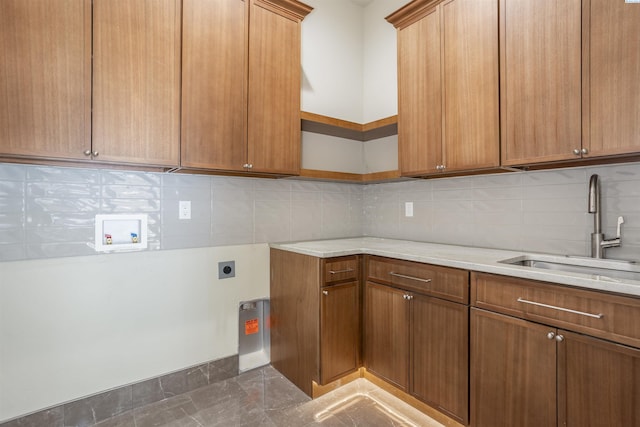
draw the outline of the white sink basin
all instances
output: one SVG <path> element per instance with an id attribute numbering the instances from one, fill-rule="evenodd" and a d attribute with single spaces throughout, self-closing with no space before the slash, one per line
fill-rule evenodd
<path id="1" fill-rule="evenodd" d="M 625 280 L 633 280 L 640 281 L 640 266 L 633 261 L 627 261 L 598 259 L 582 257 L 556 256 L 552 255 L 523 255 L 517 257 L 499 261 L 500 263 L 537 269 L 542 269 L 585 274 L 602 278 Z"/>

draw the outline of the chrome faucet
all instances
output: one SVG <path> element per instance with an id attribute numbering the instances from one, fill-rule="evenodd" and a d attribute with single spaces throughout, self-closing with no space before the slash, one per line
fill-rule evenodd
<path id="1" fill-rule="evenodd" d="M 597 174 L 593 174 L 590 178 L 589 186 L 588 209 L 588 213 L 594 214 L 594 231 L 591 235 L 591 257 L 596 258 L 604 258 L 604 248 L 618 247 L 621 246 L 621 226 L 624 222 L 624 218 L 619 215 L 617 222 L 617 236 L 613 239 L 605 239 L 604 235 L 601 230 L 601 216 L 600 189 L 599 178 Z"/>

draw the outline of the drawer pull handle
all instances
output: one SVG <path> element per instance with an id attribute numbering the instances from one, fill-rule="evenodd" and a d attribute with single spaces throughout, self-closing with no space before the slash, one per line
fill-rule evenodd
<path id="1" fill-rule="evenodd" d="M 426 283 L 428 283 L 432 281 L 432 279 L 427 279 L 410 276 L 405 275 L 393 272 L 388 273 L 392 276 L 408 279 L 413 280 L 420 281 Z"/>
<path id="2" fill-rule="evenodd" d="M 335 270 L 330 270 L 329 273 L 332 274 L 338 274 L 352 272 L 354 271 L 354 269 L 348 268 L 348 269 L 333 271 Z"/>
<path id="3" fill-rule="evenodd" d="M 541 303 L 532 301 L 528 301 L 520 297 L 516 301 L 523 303 L 557 310 L 585 316 L 600 319 L 605 316 L 602 314 L 595 314 L 574 310 L 556 306 Z"/>

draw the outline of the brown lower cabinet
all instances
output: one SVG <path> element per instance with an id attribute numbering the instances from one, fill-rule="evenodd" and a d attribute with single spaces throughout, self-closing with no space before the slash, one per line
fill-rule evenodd
<path id="1" fill-rule="evenodd" d="M 471 398 L 470 425 L 474 427 L 512 427 L 565 426 L 588 427 L 640 426 L 640 349 L 636 347 L 640 336 L 637 319 L 640 314 L 640 299 L 522 279 L 478 273 L 473 273 L 471 283 L 472 303 L 470 329 L 471 341 L 470 354 Z"/>
<path id="2" fill-rule="evenodd" d="M 598 339 L 503 315 L 472 308 L 471 321 L 471 396 L 471 425 L 475 427 L 548 426 L 603 427 L 640 425 L 640 350 Z"/>
<path id="3" fill-rule="evenodd" d="M 315 386 L 340 384 L 339 380 L 364 366 L 367 372 L 395 387 L 400 395 L 419 407 L 424 403 L 462 424 L 477 427 L 587 427 L 640 426 L 640 298 L 612 294 L 505 276 L 474 272 L 382 257 L 357 255 L 324 259 L 280 250 L 271 249 L 271 352 L 273 366 L 309 395 L 314 396 Z M 366 271 L 366 281 L 360 271 Z"/>
<path id="4" fill-rule="evenodd" d="M 368 257 L 368 280 L 365 286 L 364 321 L 364 365 L 369 372 L 461 423 L 466 425 L 468 421 L 468 402 L 469 378 L 468 374 L 469 334 L 469 307 L 465 304 L 431 296 L 445 288 L 445 281 L 449 282 L 450 292 L 445 298 L 468 301 L 468 271 L 432 266 L 424 264 L 374 257 Z M 372 282 L 371 278 L 387 283 L 400 282 L 404 284 L 394 286 Z M 381 274 L 381 270 L 388 270 L 388 275 Z"/>
<path id="5" fill-rule="evenodd" d="M 347 282 L 347 283 L 322 287 L 320 318 L 320 384 L 326 384 L 338 379 L 354 371 L 360 364 L 360 322 L 359 297 L 360 287 L 358 281 Z"/>
<path id="6" fill-rule="evenodd" d="M 402 290 L 378 284 L 367 281 L 365 295 L 365 336 L 364 340 L 365 364 L 367 370 L 404 391 L 409 391 L 409 312 L 408 293 Z"/>
<path id="7" fill-rule="evenodd" d="M 360 265 L 361 259 L 358 255 L 325 259 L 271 248 L 270 314 L 271 318 L 271 362 L 273 366 L 309 396 L 314 396 L 314 385 L 324 385 L 358 370 L 361 365 L 361 330 Z"/>
<path id="8" fill-rule="evenodd" d="M 471 425 L 478 427 L 528 427 L 555 426 L 557 409 L 556 380 L 556 341 L 547 339 L 547 334 L 553 332 L 552 328 L 519 319 L 471 308 Z"/>

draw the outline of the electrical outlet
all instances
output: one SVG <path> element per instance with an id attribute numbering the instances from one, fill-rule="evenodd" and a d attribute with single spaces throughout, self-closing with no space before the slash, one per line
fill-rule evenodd
<path id="1" fill-rule="evenodd" d="M 191 219 L 191 202 L 189 201 L 179 201 L 179 219 Z"/>
<path id="2" fill-rule="evenodd" d="M 405 217 L 413 217 L 413 202 L 405 202 Z"/>
<path id="3" fill-rule="evenodd" d="M 223 279 L 235 277 L 235 261 L 227 261 L 218 263 L 219 279 Z"/>

